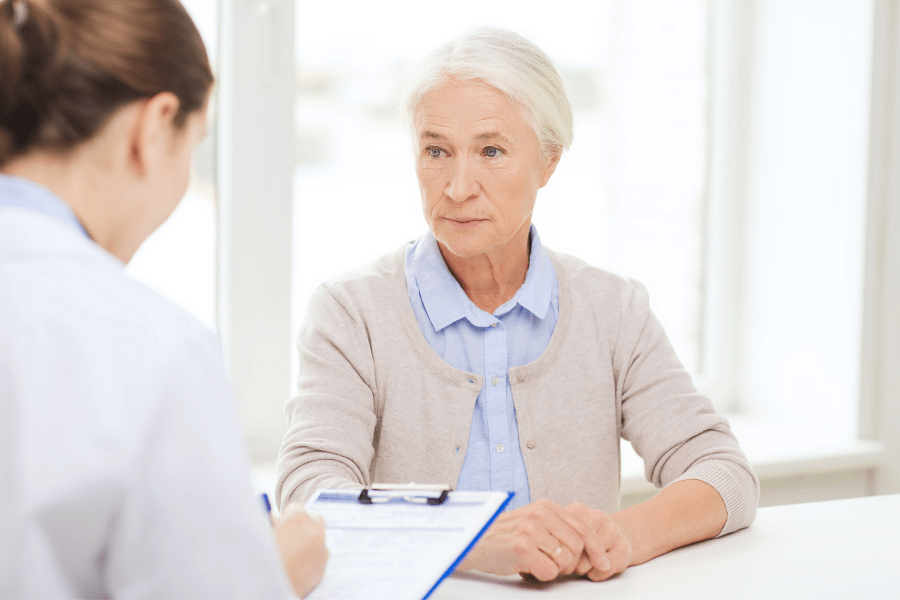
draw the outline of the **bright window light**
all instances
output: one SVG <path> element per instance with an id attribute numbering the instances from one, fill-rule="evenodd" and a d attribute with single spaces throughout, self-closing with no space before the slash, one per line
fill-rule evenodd
<path id="1" fill-rule="evenodd" d="M 399 94 L 412 71 L 425 55 L 464 31 L 483 25 L 502 26 L 526 36 L 550 55 L 564 79 L 575 113 L 575 139 L 549 184 L 539 192 L 534 221 L 547 247 L 577 256 L 601 268 L 639 279 L 649 288 L 651 300 L 682 360 L 694 371 L 699 367 L 708 127 L 707 4 L 705 0 L 602 2 L 561 0 L 548 6 L 511 0 L 459 0 L 452 7 L 404 0 L 352 4 L 352 18 L 348 18 L 346 4 L 300 0 L 297 4 L 296 54 L 298 81 L 295 124 L 297 136 L 294 225 L 294 330 L 300 326 L 309 296 L 320 282 L 369 262 L 428 231 L 421 210 L 410 142 L 398 115 Z"/>

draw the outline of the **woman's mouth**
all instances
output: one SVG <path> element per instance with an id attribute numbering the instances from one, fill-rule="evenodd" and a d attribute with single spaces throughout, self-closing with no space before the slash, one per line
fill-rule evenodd
<path id="1" fill-rule="evenodd" d="M 465 217 L 459 217 L 455 218 L 445 218 L 453 226 L 460 229 L 469 229 L 477 226 L 482 223 L 486 221 L 485 219 L 469 218 Z"/>

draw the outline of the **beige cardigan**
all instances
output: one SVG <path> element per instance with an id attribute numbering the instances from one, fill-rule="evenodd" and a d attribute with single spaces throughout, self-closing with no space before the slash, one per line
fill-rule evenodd
<path id="1" fill-rule="evenodd" d="M 708 398 L 698 393 L 651 312 L 645 287 L 590 266 L 577 258 L 548 251 L 559 279 L 559 319 L 547 349 L 535 362 L 508 370 L 532 501 L 546 498 L 563 505 L 576 501 L 610 512 L 618 510 L 620 474 L 619 438 L 628 439 L 644 461 L 646 478 L 659 488 L 681 479 L 699 479 L 713 486 L 722 496 L 729 516 L 720 536 L 751 524 L 758 502 L 758 481 L 724 418 L 717 414 Z M 435 353 L 421 332 L 407 296 L 403 247 L 361 270 L 322 285 L 313 296 L 298 341 L 300 356 L 299 392 L 286 405 L 289 427 L 279 456 L 276 495 L 279 505 L 305 501 L 320 487 L 364 487 L 376 482 L 456 483 L 463 465 L 473 410 L 483 377 L 452 368 Z"/>

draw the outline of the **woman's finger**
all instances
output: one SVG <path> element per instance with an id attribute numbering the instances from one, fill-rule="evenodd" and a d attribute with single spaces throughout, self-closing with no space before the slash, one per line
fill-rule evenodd
<path id="1" fill-rule="evenodd" d="M 568 574 L 572 573 L 577 565 L 577 561 L 569 548 L 563 545 L 559 545 L 551 552 L 543 551 L 557 566 L 560 574 Z"/>
<path id="2" fill-rule="evenodd" d="M 559 575 L 559 569 L 556 563 L 542 551 L 535 550 L 528 555 L 524 564 L 517 570 L 521 573 L 528 573 L 540 581 L 551 581 Z"/>
<path id="3" fill-rule="evenodd" d="M 592 563 L 590 559 L 584 554 L 580 557 L 573 574 L 580 576 L 584 576 L 594 568 Z"/>
<path id="4" fill-rule="evenodd" d="M 609 570 L 610 562 L 607 556 L 607 551 L 609 544 L 609 540 L 604 540 L 598 530 L 598 521 L 607 516 L 601 511 L 597 511 L 579 503 L 573 503 L 564 509 L 565 517 L 575 522 L 582 535 L 584 553 L 590 561 L 593 567 L 599 570 Z"/>
<path id="5" fill-rule="evenodd" d="M 539 502 L 535 506 L 534 517 L 540 525 L 551 537 L 542 539 L 540 549 L 557 564 L 562 573 L 572 573 L 584 548 L 584 544 L 581 533 L 573 526 L 576 520 L 565 515 L 565 509 L 551 502 Z"/>

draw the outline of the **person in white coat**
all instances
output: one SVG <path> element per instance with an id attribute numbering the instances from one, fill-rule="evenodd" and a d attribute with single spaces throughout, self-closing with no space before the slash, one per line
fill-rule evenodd
<path id="1" fill-rule="evenodd" d="M 186 313 L 127 276 L 122 269 L 146 237 L 169 216 L 186 190 L 192 150 L 205 133 L 207 104 L 213 77 L 201 38 L 179 0 L 0 0 L 0 597 L 268 597 L 304 596 L 321 579 L 327 555 L 322 524 L 299 509 L 287 509 L 272 530 L 259 497 L 254 492 L 217 338 Z"/>

